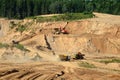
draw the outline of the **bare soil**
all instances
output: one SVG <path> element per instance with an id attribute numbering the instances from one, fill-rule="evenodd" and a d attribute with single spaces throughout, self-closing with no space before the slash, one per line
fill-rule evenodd
<path id="1" fill-rule="evenodd" d="M 20 44 L 25 45 L 23 46 L 31 51 L 29 52 L 25 52 L 15 48 L 4 48 L 0 49 L 0 80 L 119 80 L 120 78 L 120 63 L 118 62 L 112 62 L 107 64 L 100 62 L 104 60 L 120 59 L 120 16 L 111 15 L 99 13 L 94 13 L 96 17 L 95 18 L 82 20 L 65 22 L 59 21 L 61 22 L 49 22 L 41 23 L 31 20 L 26 20 L 18 21 L 22 24 L 29 24 L 28 29 L 29 27 L 28 31 L 23 32 L 22 34 L 18 32 L 15 32 L 15 29 L 11 30 L 8 28 L 9 24 L 10 21 L 8 20 L 1 19 L 0 22 L 2 29 L 0 32 L 1 33 L 0 42 L 3 43 L 7 43 L 11 45 L 11 41 L 13 40 L 20 41 Z M 85 59 L 81 60 L 61 61 L 60 60 L 58 55 L 60 54 L 71 55 L 73 56 L 77 51 L 83 52 L 81 53 L 85 54 Z M 66 35 L 62 34 L 58 35 L 54 34 L 53 33 L 54 28 L 58 28 L 61 27 L 65 27 L 66 29 L 70 34 Z M 61 71 L 65 72 L 64 73 L 63 75 Z M 55 55 L 53 55 L 53 52 L 55 52 Z M 50 47 L 51 49 L 47 48 Z"/>

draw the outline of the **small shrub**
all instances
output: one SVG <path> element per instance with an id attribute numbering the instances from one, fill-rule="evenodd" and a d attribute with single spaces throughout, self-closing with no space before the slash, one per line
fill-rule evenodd
<path id="1" fill-rule="evenodd" d="M 60 18 L 64 20 L 70 20 L 74 18 L 74 15 L 71 13 L 67 13 L 63 15 L 60 15 Z"/>
<path id="2" fill-rule="evenodd" d="M 19 25 L 17 29 L 16 27 L 16 30 L 22 32 L 26 30 L 26 27 L 23 25 Z"/>
<path id="3" fill-rule="evenodd" d="M 8 26 L 12 29 L 16 27 L 16 25 L 14 21 L 10 21 L 10 26 Z"/>
<path id="4" fill-rule="evenodd" d="M 108 60 L 102 60 L 99 62 L 107 64 L 110 63 L 120 63 L 120 59 L 112 59 Z"/>
<path id="5" fill-rule="evenodd" d="M 8 48 L 10 46 L 8 44 L 4 43 L 0 43 L 0 48 Z"/>
<path id="6" fill-rule="evenodd" d="M 83 62 L 79 64 L 81 67 L 92 68 L 96 68 L 95 65 L 85 62 Z"/>
<path id="7" fill-rule="evenodd" d="M 45 17 L 43 16 L 31 17 L 32 19 L 36 19 L 38 23 L 39 22 L 52 21 L 61 21 L 72 20 L 76 20 L 88 18 L 92 18 L 93 16 L 93 14 L 91 13 L 64 13 L 66 14 L 61 14 L 53 16 L 49 16 Z"/>
<path id="8" fill-rule="evenodd" d="M 15 47 L 23 51 L 28 51 L 28 52 L 30 51 L 23 46 L 24 45 L 19 44 L 15 44 Z"/>

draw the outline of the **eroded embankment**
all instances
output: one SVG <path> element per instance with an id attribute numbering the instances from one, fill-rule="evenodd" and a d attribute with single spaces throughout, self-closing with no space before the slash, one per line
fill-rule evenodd
<path id="1" fill-rule="evenodd" d="M 0 20 L 0 37 L 1 37 L 7 34 L 7 33 L 9 29 L 9 23 L 10 21 L 9 20 L 1 19 Z"/>
<path id="2" fill-rule="evenodd" d="M 21 43 L 25 48 L 29 50 L 29 52 L 25 52 L 17 49 L 18 48 L 2 48 L 0 49 L 1 53 L 0 55 L 2 55 L 7 52 L 15 53 L 17 55 L 23 56 L 22 55 L 22 54 L 24 55 L 25 53 L 33 58 L 36 54 L 40 54 L 39 55 L 42 53 L 41 51 L 52 54 L 52 53 L 61 54 L 73 54 L 79 51 L 85 54 L 86 53 L 91 53 L 89 54 L 96 53 L 104 53 L 119 54 L 120 52 L 120 24 L 114 23 L 110 23 L 109 20 L 104 22 L 105 21 L 97 20 L 100 18 L 96 19 L 89 19 L 85 20 L 75 21 L 61 22 L 63 21 L 57 22 L 45 22 L 43 23 L 37 22 L 34 20 L 25 20 L 19 21 L 18 25 L 17 23 L 15 28 L 11 29 L 7 27 L 9 27 L 10 24 L 5 26 L 8 28 L 6 30 L 10 29 L 9 30 L 6 35 L 7 36 L 1 37 L 0 42 L 2 43 L 6 43 L 10 45 L 10 47 L 13 45 L 12 40 L 18 41 L 20 45 Z M 70 33 L 68 34 L 54 34 L 55 32 L 55 28 L 61 28 L 59 27 L 64 28 Z M 21 25 L 27 28 L 22 32 L 16 31 L 20 25 Z M 5 23 L 8 24 L 8 22 Z M 3 29 L 2 32 L 4 31 Z"/>
<path id="3" fill-rule="evenodd" d="M 65 53 L 63 52 L 70 53 L 74 53 L 79 51 L 87 53 L 109 53 L 116 54 L 118 53 L 119 55 L 120 49 L 120 25 L 116 24 L 113 24 L 95 21 L 87 20 L 82 20 L 84 21 L 79 21 L 69 22 L 68 21 L 66 25 L 62 25 L 60 26 L 65 27 L 65 29 L 70 33 L 67 35 L 62 34 L 58 35 L 54 35 L 50 34 L 46 35 L 47 38 L 46 38 L 49 43 L 49 45 L 53 51 L 60 53 Z M 46 31 L 47 33 L 47 28 Z M 64 23 L 65 24 L 67 22 Z"/>

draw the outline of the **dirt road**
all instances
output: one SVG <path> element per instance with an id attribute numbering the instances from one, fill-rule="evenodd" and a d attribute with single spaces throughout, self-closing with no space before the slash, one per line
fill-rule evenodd
<path id="1" fill-rule="evenodd" d="M 120 75 L 113 74 L 100 72 L 93 70 L 87 69 L 76 67 L 71 67 L 76 63 L 62 62 L 61 62 L 57 64 L 57 62 L 41 62 L 39 63 L 27 63 L 21 64 L 17 63 L 19 64 L 7 63 L 0 63 L 1 67 L 0 65 L 0 80 L 106 80 L 104 79 L 111 80 L 118 80 L 120 79 Z M 61 71 L 65 72 L 61 75 Z M 68 66 L 71 65 L 72 65 L 72 66 Z"/>

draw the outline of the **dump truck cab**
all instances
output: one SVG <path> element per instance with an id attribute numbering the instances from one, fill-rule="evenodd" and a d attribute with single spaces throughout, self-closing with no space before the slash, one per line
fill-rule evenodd
<path id="1" fill-rule="evenodd" d="M 70 61 L 71 60 L 71 56 L 65 55 L 59 55 L 61 61 Z"/>

